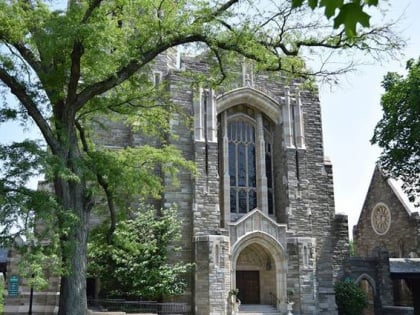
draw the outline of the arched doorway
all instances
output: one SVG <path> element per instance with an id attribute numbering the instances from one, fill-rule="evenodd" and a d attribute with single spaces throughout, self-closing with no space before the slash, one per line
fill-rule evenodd
<path id="1" fill-rule="evenodd" d="M 370 276 L 366 274 L 362 274 L 356 281 L 356 283 L 358 283 L 360 288 L 366 293 L 368 301 L 368 303 L 367 307 L 363 310 L 363 314 L 361 315 L 374 315 L 375 313 L 375 301 L 376 289 L 374 280 Z"/>
<path id="2" fill-rule="evenodd" d="M 273 238 L 269 235 L 263 232 L 253 232 L 238 240 L 233 247 L 232 256 L 233 259 L 232 264 L 232 287 L 240 290 L 238 296 L 242 304 L 260 304 L 273 305 L 279 308 L 286 303 L 286 265 L 283 247 Z"/>
<path id="3" fill-rule="evenodd" d="M 366 294 L 368 299 L 368 305 L 363 311 L 363 315 L 374 315 L 374 293 L 373 288 L 367 279 L 362 279 L 359 284 L 359 285 Z"/>
<path id="4" fill-rule="evenodd" d="M 271 304 L 272 295 L 276 293 L 275 272 L 273 265 L 274 263 L 270 253 L 263 247 L 257 243 L 253 243 L 244 248 L 239 255 L 236 265 L 236 286 L 239 290 L 239 298 L 243 304 Z"/>

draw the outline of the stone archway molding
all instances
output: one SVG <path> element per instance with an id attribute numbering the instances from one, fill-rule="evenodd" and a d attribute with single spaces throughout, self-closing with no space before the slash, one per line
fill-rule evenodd
<path id="1" fill-rule="evenodd" d="M 261 231 L 256 231 L 254 232 L 248 233 L 238 239 L 232 246 L 232 272 L 231 276 L 233 289 L 236 285 L 236 269 L 239 256 L 245 248 L 252 244 L 257 244 L 264 248 L 271 256 L 274 262 L 275 273 L 276 277 L 275 281 L 276 292 L 272 292 L 277 299 L 276 304 L 277 308 L 283 311 L 287 309 L 287 263 L 284 246 L 281 244 L 269 234 Z"/>
<path id="2" fill-rule="evenodd" d="M 216 99 L 216 110 L 218 114 L 234 106 L 241 104 L 247 104 L 251 106 L 256 108 L 266 114 L 273 122 L 278 123 L 281 116 L 281 107 L 279 103 L 271 97 L 265 93 L 253 88 L 247 87 L 242 87 L 227 92 L 220 95 Z"/>
<path id="3" fill-rule="evenodd" d="M 367 274 L 366 273 L 362 273 L 355 281 L 355 283 L 358 284 L 363 280 L 367 280 L 371 286 L 373 290 L 374 296 L 376 296 L 376 284 L 373 278 Z"/>

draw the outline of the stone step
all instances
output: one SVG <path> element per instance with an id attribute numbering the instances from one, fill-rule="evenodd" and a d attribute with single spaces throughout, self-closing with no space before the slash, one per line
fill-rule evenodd
<path id="1" fill-rule="evenodd" d="M 274 307 L 270 305 L 260 305 L 248 304 L 244 304 L 239 307 L 239 311 L 238 314 L 247 315 L 279 315 L 281 314 L 279 310 L 278 310 Z"/>

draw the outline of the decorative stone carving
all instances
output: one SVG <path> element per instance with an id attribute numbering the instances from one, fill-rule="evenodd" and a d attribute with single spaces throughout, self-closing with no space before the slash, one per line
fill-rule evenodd
<path id="1" fill-rule="evenodd" d="M 374 209 L 372 210 L 371 219 L 372 228 L 377 234 L 382 235 L 386 234 L 391 224 L 391 214 L 389 209 L 385 204 L 381 203 L 377 205 L 376 205 Z"/>

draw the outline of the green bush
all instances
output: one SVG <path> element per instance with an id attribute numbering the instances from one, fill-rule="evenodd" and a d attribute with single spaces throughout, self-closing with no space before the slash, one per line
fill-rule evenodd
<path id="1" fill-rule="evenodd" d="M 351 280 L 346 279 L 345 281 L 340 281 L 336 282 L 335 287 L 335 294 L 336 302 L 338 309 L 340 315 L 358 315 L 362 314 L 363 309 L 368 306 L 368 298 L 366 293 L 355 283 Z"/>

